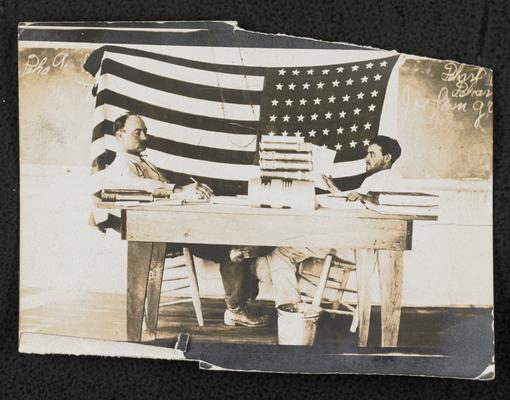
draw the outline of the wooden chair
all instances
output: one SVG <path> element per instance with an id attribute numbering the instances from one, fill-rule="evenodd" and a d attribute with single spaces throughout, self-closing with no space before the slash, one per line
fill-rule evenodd
<path id="1" fill-rule="evenodd" d="M 194 260 L 192 255 L 187 247 L 184 247 L 182 252 L 176 252 L 165 255 L 164 268 L 151 270 L 149 273 L 149 286 L 154 285 L 155 289 L 152 296 L 149 289 L 146 302 L 144 320 L 144 330 L 150 337 L 155 338 L 157 329 L 157 322 L 161 308 L 182 303 L 192 302 L 195 312 L 198 324 L 202 328 L 204 324 L 198 282 Z M 190 297 L 184 297 L 165 302 L 161 302 L 161 298 L 170 294 L 183 296 L 182 292 L 188 288 Z M 169 286 L 167 289 L 163 286 Z"/>
<path id="2" fill-rule="evenodd" d="M 309 259 L 300 263 L 298 269 L 299 280 L 303 280 L 316 288 L 313 297 L 302 291 L 301 296 L 303 300 L 316 306 L 320 306 L 326 312 L 335 315 L 352 315 L 352 320 L 350 330 L 353 334 L 356 331 L 358 324 L 357 308 L 343 301 L 343 297 L 345 292 L 357 293 L 358 291 L 346 288 L 349 280 L 350 273 L 356 271 L 355 263 L 341 259 L 330 253 L 324 260 L 316 259 Z M 318 262 L 322 260 L 322 267 L 320 275 L 310 271 L 305 268 L 305 263 L 310 262 Z M 332 303 L 325 300 L 323 297 L 325 289 L 331 289 L 337 292 Z M 330 275 L 339 275 L 334 278 Z"/>

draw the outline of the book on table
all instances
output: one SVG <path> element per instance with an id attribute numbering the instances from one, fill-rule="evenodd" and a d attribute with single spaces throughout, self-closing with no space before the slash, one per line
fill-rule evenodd
<path id="1" fill-rule="evenodd" d="M 371 202 L 378 205 L 397 206 L 409 206 L 430 207 L 439 206 L 439 196 L 431 194 L 416 192 L 388 192 L 370 191 L 366 194 Z"/>
<path id="2" fill-rule="evenodd" d="M 129 201 L 146 202 L 151 202 L 155 199 L 153 195 L 150 191 L 131 189 L 102 189 L 100 193 L 100 197 L 102 201 L 109 202 Z"/>
<path id="3" fill-rule="evenodd" d="M 437 206 L 411 206 L 389 205 L 382 205 L 373 203 L 369 201 L 365 201 L 364 204 L 366 208 L 377 212 L 383 214 L 405 215 L 418 216 L 439 216 L 440 212 L 440 208 Z"/>

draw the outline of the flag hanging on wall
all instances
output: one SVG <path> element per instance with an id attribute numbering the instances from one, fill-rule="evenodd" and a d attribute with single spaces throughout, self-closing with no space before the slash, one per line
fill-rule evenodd
<path id="1" fill-rule="evenodd" d="M 358 51 L 359 57 L 341 58 L 342 50 L 333 50 L 339 54 L 339 63 L 323 65 L 312 58 L 306 64 L 301 61 L 295 65 L 282 67 L 268 66 L 262 55 L 257 65 L 214 63 L 201 61 L 129 47 L 105 46 L 94 51 L 83 67 L 97 79 L 94 92 L 96 99 L 92 137 L 92 160 L 93 172 L 104 168 L 115 158 L 116 140 L 113 134 L 113 121 L 127 111 L 139 114 L 147 125 L 149 137 L 147 156 L 164 174 L 178 182 L 190 176 L 210 185 L 217 194 L 236 194 L 246 192 L 247 180 L 259 174 L 256 158 L 259 135 L 303 136 L 305 141 L 336 151 L 334 177 L 339 187 L 345 190 L 358 187 L 365 175 L 363 159 L 371 139 L 379 134 L 390 76 L 399 57 L 398 53 L 368 50 Z"/>

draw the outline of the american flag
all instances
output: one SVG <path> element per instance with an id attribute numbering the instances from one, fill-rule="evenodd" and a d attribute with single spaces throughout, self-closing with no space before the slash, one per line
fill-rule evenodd
<path id="1" fill-rule="evenodd" d="M 92 163 L 94 171 L 104 168 L 114 159 L 117 144 L 113 132 L 113 120 L 128 111 L 141 115 L 147 125 L 149 136 L 147 156 L 170 179 L 176 182 L 184 182 L 192 176 L 211 186 L 217 194 L 236 194 L 246 192 L 248 180 L 260 174 L 256 163 L 259 139 L 262 134 L 303 136 L 307 141 L 336 151 L 334 176 L 342 189 L 356 187 L 364 176 L 358 168 L 354 172 L 353 161 L 359 167 L 371 138 L 378 134 L 384 100 L 389 78 L 398 57 L 394 52 L 386 52 L 388 56 L 351 62 L 328 65 L 283 67 L 250 66 L 204 62 L 131 48 L 116 46 L 105 46 L 94 51 L 83 67 L 96 78 L 95 92 L 96 102 L 92 140 Z"/>

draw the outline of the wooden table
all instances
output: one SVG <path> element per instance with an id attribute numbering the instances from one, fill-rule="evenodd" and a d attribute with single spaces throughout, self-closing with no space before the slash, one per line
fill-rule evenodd
<path id="1" fill-rule="evenodd" d="M 398 341 L 402 295 L 403 256 L 405 250 L 411 250 L 413 221 L 419 219 L 435 220 L 435 217 L 424 217 L 385 215 L 367 210 L 338 210 L 321 208 L 311 211 L 212 205 L 158 206 L 149 204 L 122 208 L 122 238 L 128 241 L 127 335 L 129 341 L 140 341 L 142 337 L 142 327 L 145 302 L 147 298 L 147 325 L 150 332 L 156 330 L 160 283 L 165 253 L 165 242 L 186 243 L 270 246 L 283 246 L 355 249 L 358 299 L 358 346 L 363 347 L 367 345 L 371 307 L 369 288 L 377 265 L 381 300 L 381 319 L 382 329 L 381 346 L 386 347 L 397 347 Z M 113 207 L 103 203 L 103 208 Z"/>

